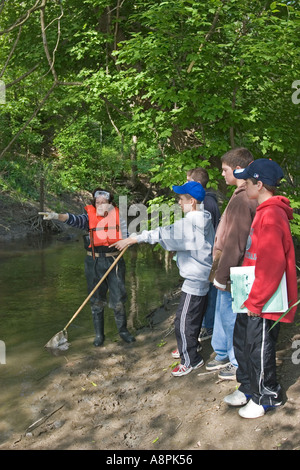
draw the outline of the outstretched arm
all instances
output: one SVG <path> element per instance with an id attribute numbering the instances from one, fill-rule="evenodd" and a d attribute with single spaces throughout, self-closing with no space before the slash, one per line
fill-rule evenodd
<path id="1" fill-rule="evenodd" d="M 111 247 L 115 247 L 120 251 L 124 249 L 125 247 L 130 246 L 137 243 L 138 242 L 136 238 L 132 237 L 128 237 L 128 238 L 121 240 L 109 246 Z"/>
<path id="2" fill-rule="evenodd" d="M 66 223 L 72 227 L 84 230 L 88 230 L 88 218 L 87 214 L 76 215 L 69 213 L 61 213 L 59 214 L 55 212 L 39 212 L 39 215 L 43 215 L 43 219 L 46 220 L 58 220 L 61 222 Z"/>
<path id="3" fill-rule="evenodd" d="M 69 216 L 68 215 L 63 213 L 59 214 L 55 212 L 40 212 L 37 214 L 42 215 L 43 215 L 43 219 L 46 220 L 58 220 L 62 222 L 63 222 L 67 221 Z"/>

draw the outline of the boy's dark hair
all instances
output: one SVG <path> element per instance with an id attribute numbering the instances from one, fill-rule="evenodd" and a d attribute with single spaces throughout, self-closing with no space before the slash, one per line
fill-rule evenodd
<path id="1" fill-rule="evenodd" d="M 264 183 L 262 183 L 265 188 L 274 195 L 276 192 L 277 188 L 276 186 L 272 186 Z M 257 184 L 259 180 L 255 178 L 249 178 L 249 180 L 251 180 L 253 184 Z M 278 184 L 280 181 L 279 179 Z"/>
<path id="2" fill-rule="evenodd" d="M 242 168 L 246 167 L 254 160 L 253 156 L 249 150 L 245 148 L 241 147 L 237 147 L 237 148 L 232 149 L 225 153 L 221 158 L 221 162 L 224 163 L 233 169 L 235 169 L 238 165 Z"/>
<path id="3" fill-rule="evenodd" d="M 192 169 L 187 172 L 187 175 L 193 179 L 195 181 L 201 183 L 201 184 L 205 189 L 209 180 L 209 176 L 207 170 L 201 167 L 197 167 L 197 168 Z"/>
<path id="4" fill-rule="evenodd" d="M 191 198 L 194 198 L 195 200 L 197 205 L 200 205 L 204 202 L 196 199 L 194 197 L 187 193 L 188 194 L 183 194 L 183 197 L 184 195 L 187 199 Z"/>

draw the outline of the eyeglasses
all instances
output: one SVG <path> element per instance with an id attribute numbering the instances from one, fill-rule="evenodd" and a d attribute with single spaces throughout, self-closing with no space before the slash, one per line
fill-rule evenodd
<path id="1" fill-rule="evenodd" d="M 106 198 L 108 201 L 110 198 L 110 193 L 105 191 L 96 191 L 94 195 L 94 199 L 95 198 L 102 196 Z"/>

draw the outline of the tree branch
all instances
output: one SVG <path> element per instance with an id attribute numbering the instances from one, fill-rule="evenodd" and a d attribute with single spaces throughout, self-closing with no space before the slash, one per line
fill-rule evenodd
<path id="1" fill-rule="evenodd" d="M 235 133 L 234 126 L 231 126 L 229 130 L 230 138 L 231 149 L 235 147 Z M 236 86 L 233 91 L 232 100 L 231 106 L 234 111 L 236 104 L 236 98 L 237 92 L 239 87 L 237 86 Z"/>
<path id="2" fill-rule="evenodd" d="M 22 26 L 20 26 L 19 29 L 19 31 L 16 39 L 12 47 L 5 63 L 3 68 L 0 73 L 0 78 L 4 75 L 5 71 L 10 60 L 15 50 L 21 34 L 22 28 Z"/>
<path id="3" fill-rule="evenodd" d="M 54 20 L 47 26 L 45 24 L 45 11 L 47 0 L 41 0 L 41 4 L 39 6 L 40 0 L 38 0 L 32 8 L 24 15 L 15 22 L 11 27 L 3 32 L 9 32 L 19 25 L 19 32 L 0 75 L 0 78 L 5 71 L 9 61 L 14 52 L 21 33 L 22 27 L 21 25 L 26 21 L 32 12 L 38 9 L 40 10 L 40 21 L 44 51 L 54 79 L 54 82 L 48 91 L 37 106 L 32 114 L 22 126 L 9 143 L 0 154 L 0 159 L 10 149 L 13 144 L 24 131 L 30 123 L 37 115 L 49 97 L 58 86 L 80 86 L 84 83 L 78 82 L 59 81 L 56 71 L 54 67 L 55 57 L 59 43 L 61 34 L 60 25 L 60 21 L 64 13 L 61 4 L 60 7 L 61 13 L 59 17 Z M 51 57 L 47 41 L 46 30 L 56 19 L 58 23 L 58 27 L 57 40 Z M 12 82 L 6 85 L 6 89 L 19 82 L 37 69 L 39 65 L 37 65 Z"/>
<path id="4" fill-rule="evenodd" d="M 122 139 L 122 135 L 120 131 L 113 120 L 110 113 L 108 108 L 108 104 L 106 103 L 105 102 L 106 111 L 110 121 L 116 132 L 121 139 Z"/>
<path id="5" fill-rule="evenodd" d="M 57 35 L 57 39 L 55 47 L 52 54 L 52 63 L 54 67 L 55 58 L 55 55 L 58 48 L 59 43 L 61 34 L 60 21 L 64 14 L 63 9 L 61 4 L 60 3 L 61 14 L 57 19 L 57 30 L 58 28 Z M 47 29 L 52 22 L 45 28 Z"/>
<path id="6" fill-rule="evenodd" d="M 36 116 L 42 107 L 54 90 L 58 84 L 59 83 L 55 82 L 54 83 L 48 91 L 29 119 L 26 122 L 9 143 L 5 149 L 1 152 L 0 157 L 1 158 L 2 158 L 12 145 L 23 132 L 29 124 Z"/>
<path id="7" fill-rule="evenodd" d="M 118 107 L 115 105 L 104 96 L 105 95 L 99 94 L 99 96 L 106 104 L 114 109 L 119 113 L 127 118 L 131 118 L 132 116 L 132 114 L 125 111 L 123 111 Z"/>
<path id="8" fill-rule="evenodd" d="M 212 35 L 214 32 L 216 25 L 218 21 L 221 10 L 223 6 L 222 4 L 217 10 L 214 17 L 211 27 L 208 33 L 205 35 L 204 42 L 201 44 L 197 53 L 199 55 L 201 52 L 203 48 L 205 43 L 207 43 L 209 39 Z M 194 59 L 190 64 L 187 70 L 188 73 L 190 73 L 196 61 Z"/>
<path id="9" fill-rule="evenodd" d="M 48 46 L 46 34 L 45 29 L 46 29 L 45 24 L 45 13 L 46 1 L 48 0 L 42 0 L 42 4 L 40 10 L 40 20 L 42 35 L 42 37 L 44 49 L 48 63 L 50 67 L 50 72 L 51 70 L 54 80 L 57 84 L 58 80 L 57 74 L 54 68 L 54 57 L 52 61 L 50 54 Z"/>
<path id="10" fill-rule="evenodd" d="M 5 4 L 5 0 L 2 0 L 0 6 L 0 15 L 2 12 Z"/>
<path id="11" fill-rule="evenodd" d="M 82 82 L 72 82 L 58 81 L 57 84 L 63 86 L 82 86 L 85 84 Z"/>
<path id="12" fill-rule="evenodd" d="M 23 75 L 11 82 L 7 84 L 6 85 L 6 89 L 7 89 L 20 82 L 21 81 L 36 70 L 38 67 L 38 65 L 35 65 L 34 67 L 27 72 L 23 74 Z"/>
<path id="13" fill-rule="evenodd" d="M 37 115 L 51 94 L 52 94 L 56 87 L 60 86 L 76 86 L 80 85 L 81 87 L 82 83 L 80 82 L 63 82 L 55 81 L 35 110 L 28 120 L 24 123 L 22 127 L 13 138 L 9 143 L 5 149 L 1 152 L 0 157 L 1 158 L 3 157 L 5 153 L 9 150 L 12 145 L 23 132 L 30 123 Z"/>
<path id="14" fill-rule="evenodd" d="M 37 10 L 38 10 L 43 7 L 40 5 L 41 6 L 38 5 L 40 1 L 41 0 L 37 0 L 34 6 L 27 11 L 26 14 L 23 15 L 15 21 L 15 23 L 6 29 L 1 31 L 0 30 L 0 35 L 2 35 L 10 32 L 14 29 L 23 25 L 27 20 L 31 14 L 32 13 Z"/>

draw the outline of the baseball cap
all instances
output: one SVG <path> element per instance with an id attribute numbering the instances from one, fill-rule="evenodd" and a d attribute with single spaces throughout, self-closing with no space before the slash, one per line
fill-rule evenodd
<path id="1" fill-rule="evenodd" d="M 193 181 L 189 181 L 184 184 L 185 185 L 179 186 L 173 186 L 173 191 L 178 194 L 188 194 L 194 198 L 199 201 L 203 201 L 205 196 L 205 191 L 201 183 Z"/>
<path id="2" fill-rule="evenodd" d="M 283 172 L 281 168 L 277 163 L 270 159 L 263 158 L 255 160 L 249 164 L 246 168 L 242 169 L 237 169 L 233 171 L 234 177 L 238 179 L 246 179 L 253 178 L 271 186 L 279 186 L 279 180 L 284 177 Z"/>

